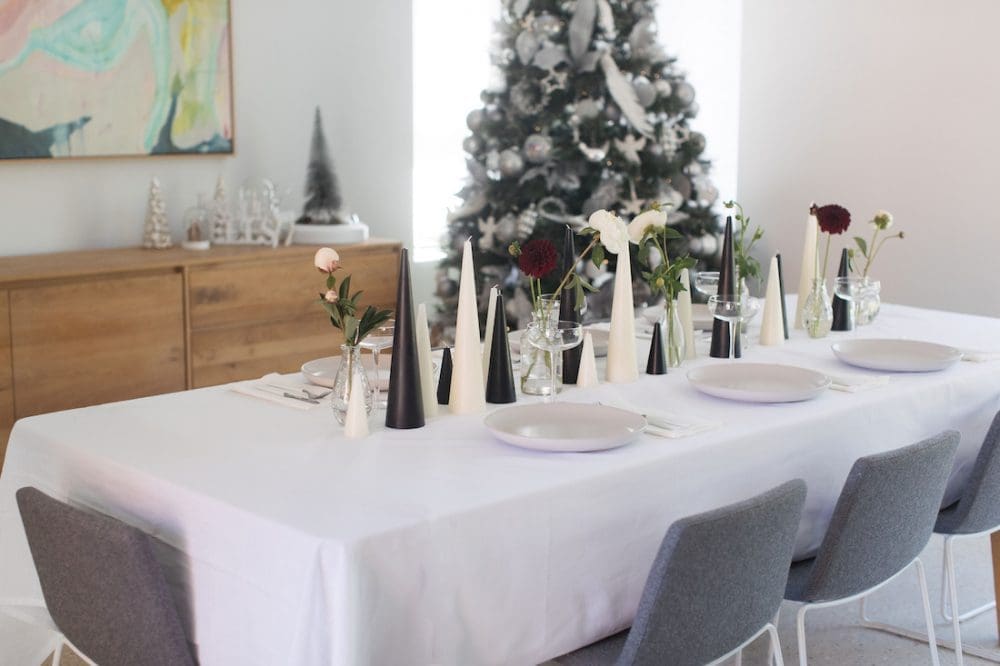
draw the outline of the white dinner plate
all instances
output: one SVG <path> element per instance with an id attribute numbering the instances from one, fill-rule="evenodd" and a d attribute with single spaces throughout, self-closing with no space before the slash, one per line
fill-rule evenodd
<path id="1" fill-rule="evenodd" d="M 608 351 L 609 331 L 602 329 L 584 327 L 584 332 L 591 333 L 594 345 L 594 349 L 595 357 L 606 357 Z M 524 329 L 511 331 L 508 334 L 508 341 L 512 352 L 516 353 L 520 353 L 520 342 Z"/>
<path id="2" fill-rule="evenodd" d="M 735 362 L 729 362 L 696 368 L 688 372 L 687 376 L 691 384 L 701 392 L 717 397 L 739 401 L 769 403 L 794 402 L 812 399 L 824 392 L 831 385 L 831 379 L 822 373 L 804 368 L 785 365 Z"/>
<path id="3" fill-rule="evenodd" d="M 959 349 L 944 345 L 922 341 L 895 339 L 856 339 L 840 341 L 832 345 L 832 350 L 839 360 L 850 365 L 874 370 L 896 372 L 927 372 L 943 370 L 961 361 L 962 353 Z"/>
<path id="4" fill-rule="evenodd" d="M 695 330 L 708 331 L 712 330 L 714 318 L 708 308 L 707 304 L 697 303 L 692 304 L 692 322 Z M 662 304 L 646 307 L 642 313 L 642 320 L 650 327 L 657 321 L 663 317 L 664 310 L 664 306 Z"/>
<path id="5" fill-rule="evenodd" d="M 602 405 L 554 402 L 538 404 L 521 405 L 500 409 L 488 415 L 484 420 L 487 429 L 500 440 L 519 447 L 536 450 L 562 452 L 584 452 L 606 450 L 622 446 L 633 440 L 647 425 L 643 416 L 629 411 Z"/>
<path id="6" fill-rule="evenodd" d="M 329 388 L 333 388 L 337 372 L 340 366 L 341 356 L 331 356 L 308 361 L 302 365 L 301 371 L 306 380 L 313 384 Z M 379 372 L 377 381 L 372 353 L 366 352 L 361 353 L 362 364 L 367 374 L 369 382 L 380 390 L 388 390 L 388 384 L 392 357 L 391 348 L 381 352 L 379 356 Z M 436 370 L 437 362 L 432 360 L 432 368 Z"/>

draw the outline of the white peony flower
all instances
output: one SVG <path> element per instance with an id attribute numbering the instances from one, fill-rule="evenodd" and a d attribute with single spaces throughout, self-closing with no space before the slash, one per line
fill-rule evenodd
<path id="1" fill-rule="evenodd" d="M 593 213 L 587 223 L 600 234 L 600 241 L 608 253 L 616 255 L 628 249 L 629 235 L 625 222 L 619 217 L 606 210 L 598 210 Z"/>
<path id="2" fill-rule="evenodd" d="M 878 210 L 871 221 L 872 224 L 881 230 L 885 230 L 892 226 L 893 222 L 893 218 L 892 214 L 884 210 Z"/>
<path id="3" fill-rule="evenodd" d="M 667 221 L 667 212 L 660 210 L 654 210 L 650 209 L 637 216 L 629 223 L 627 228 L 630 240 L 634 243 L 639 244 L 649 227 L 662 227 L 666 225 Z"/>
<path id="4" fill-rule="evenodd" d="M 314 259 L 314 266 L 320 271 L 324 273 L 331 273 L 335 271 L 340 267 L 339 254 L 331 248 L 321 248 L 316 253 Z"/>

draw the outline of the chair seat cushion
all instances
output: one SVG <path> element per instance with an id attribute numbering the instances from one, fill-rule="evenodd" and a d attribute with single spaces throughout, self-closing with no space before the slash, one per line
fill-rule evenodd
<path id="1" fill-rule="evenodd" d="M 806 559 L 792 562 L 789 572 L 789 576 L 786 585 L 784 596 L 785 600 L 798 601 L 813 601 L 806 597 L 806 590 L 816 559 L 816 557 Z"/>
<path id="2" fill-rule="evenodd" d="M 625 630 L 618 633 L 564 655 L 555 660 L 558 664 L 569 666 L 609 666 L 616 662 L 624 647 L 629 631 Z"/>
<path id="3" fill-rule="evenodd" d="M 940 534 L 953 534 L 962 533 L 960 524 L 961 518 L 958 511 L 959 503 L 960 502 L 956 501 L 939 512 L 934 528 L 934 532 Z"/>

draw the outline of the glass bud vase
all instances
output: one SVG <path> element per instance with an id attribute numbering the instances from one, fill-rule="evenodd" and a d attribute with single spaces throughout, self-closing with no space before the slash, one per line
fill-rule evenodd
<path id="1" fill-rule="evenodd" d="M 527 328 L 520 339 L 521 371 L 520 383 L 522 394 L 548 396 L 552 391 L 552 378 L 555 374 L 556 393 L 560 390 L 562 385 L 562 353 L 546 351 L 532 344 L 527 337 Z M 558 322 L 559 300 L 543 295 L 539 300 L 539 306 L 531 314 L 532 323 L 544 324 L 549 323 L 555 324 Z"/>
<path id="2" fill-rule="evenodd" d="M 812 288 L 804 303 L 802 312 L 803 324 L 809 336 L 813 338 L 819 338 L 827 336 L 831 330 L 833 315 L 831 301 L 825 279 L 814 278 Z"/>
<path id="3" fill-rule="evenodd" d="M 679 367 L 686 357 L 686 342 L 683 328 L 679 315 L 679 311 L 676 300 L 668 299 L 665 307 L 663 328 L 666 338 L 665 343 L 668 367 Z"/>
<path id="4" fill-rule="evenodd" d="M 361 359 L 361 347 L 341 344 L 341 364 L 335 376 L 334 385 L 331 395 L 331 402 L 335 417 L 338 423 L 344 425 L 351 391 L 357 386 L 363 393 L 366 414 L 370 414 L 373 407 L 373 395 L 369 381 Z"/>
<path id="5" fill-rule="evenodd" d="M 880 290 L 881 286 L 880 282 L 869 277 L 865 276 L 860 291 L 860 295 L 855 304 L 856 309 L 855 316 L 855 320 L 858 325 L 866 325 L 872 323 L 879 313 L 881 304 L 880 295 Z"/>

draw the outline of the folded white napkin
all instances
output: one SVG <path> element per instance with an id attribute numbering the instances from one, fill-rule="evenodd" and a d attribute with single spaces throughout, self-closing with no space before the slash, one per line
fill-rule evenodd
<path id="1" fill-rule="evenodd" d="M 887 385 L 889 382 L 889 375 L 847 374 L 828 375 L 832 381 L 830 389 L 847 392 L 858 392 L 872 389 Z"/>
<path id="2" fill-rule="evenodd" d="M 231 391 L 301 410 L 308 410 L 321 405 L 321 400 L 310 402 L 306 400 L 307 396 L 301 392 L 300 388 L 307 385 L 298 384 L 275 373 L 271 373 L 257 380 L 252 380 L 236 383 L 231 386 Z M 296 395 L 301 394 L 301 398 L 286 397 L 285 393 Z"/>
<path id="3" fill-rule="evenodd" d="M 646 433 L 656 436 L 667 438 L 682 438 L 717 428 L 721 425 L 718 421 L 711 421 L 698 417 L 687 415 L 682 416 L 672 412 L 661 410 L 653 410 L 641 409 L 621 403 L 603 403 L 616 408 L 641 414 L 646 418 L 647 424 Z"/>
<path id="4" fill-rule="evenodd" d="M 985 362 L 989 361 L 1000 360 L 1000 351 L 994 351 L 972 350 L 967 349 L 962 351 L 963 355 L 962 360 L 973 362 Z"/>

